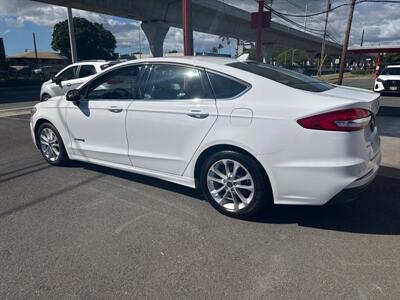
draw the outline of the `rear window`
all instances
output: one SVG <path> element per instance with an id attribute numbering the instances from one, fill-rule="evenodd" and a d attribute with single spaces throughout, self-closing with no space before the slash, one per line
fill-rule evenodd
<path id="1" fill-rule="evenodd" d="M 90 76 L 96 74 L 96 70 L 94 66 L 92 65 L 81 65 L 79 73 L 79 78 L 82 78 Z"/>
<path id="2" fill-rule="evenodd" d="M 227 65 L 229 66 L 243 70 L 269 79 L 280 83 L 290 87 L 306 91 L 315 92 L 322 92 L 334 88 L 335 86 L 331 84 L 327 83 L 306 75 L 297 72 L 274 66 L 262 63 L 250 62 L 236 62 Z"/>
<path id="3" fill-rule="evenodd" d="M 394 67 L 390 68 L 385 68 L 381 73 L 381 75 L 400 75 L 400 67 L 396 68 L 392 68 Z"/>
<path id="4" fill-rule="evenodd" d="M 236 80 L 223 76 L 215 74 L 216 73 L 207 72 L 216 99 L 232 98 L 237 96 L 246 90 L 248 87 L 247 85 Z"/>

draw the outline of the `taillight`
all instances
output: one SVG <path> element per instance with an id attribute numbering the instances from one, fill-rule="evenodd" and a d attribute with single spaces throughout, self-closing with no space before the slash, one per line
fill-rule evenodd
<path id="1" fill-rule="evenodd" d="M 355 131 L 360 130 L 366 128 L 369 124 L 372 118 L 372 113 L 365 109 L 347 109 L 330 112 L 317 115 L 301 119 L 297 121 L 302 127 L 309 129 L 319 130 L 340 131 Z"/>

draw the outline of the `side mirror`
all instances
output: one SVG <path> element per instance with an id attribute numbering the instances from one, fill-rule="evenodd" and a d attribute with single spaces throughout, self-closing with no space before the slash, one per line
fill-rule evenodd
<path id="1" fill-rule="evenodd" d="M 59 85 L 61 84 L 61 78 L 55 76 L 54 75 L 51 79 L 53 83 L 55 83 Z"/>
<path id="2" fill-rule="evenodd" d="M 71 101 L 75 102 L 80 101 L 81 95 L 80 96 L 80 91 L 78 89 L 75 89 L 68 91 L 66 95 L 66 99 L 67 101 Z"/>

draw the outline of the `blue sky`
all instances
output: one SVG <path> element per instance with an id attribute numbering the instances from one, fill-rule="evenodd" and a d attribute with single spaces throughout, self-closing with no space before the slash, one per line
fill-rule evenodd
<path id="1" fill-rule="evenodd" d="M 55 23 L 65 20 L 67 16 L 67 12 L 66 8 L 57 6 L 43 4 L 36 2 L 24 0 L 0 0 L 0 37 L 3 37 L 5 46 L 6 54 L 10 56 L 23 51 L 33 49 L 33 43 L 32 32 L 35 32 L 36 36 L 37 46 L 39 51 L 53 51 L 51 48 L 51 41 L 52 29 Z M 116 52 L 123 54 L 137 52 L 141 48 L 143 53 L 148 53 L 149 49 L 146 37 L 141 30 L 139 47 L 139 38 L 140 22 L 133 20 L 116 17 L 78 10 L 73 10 L 74 16 L 84 17 L 93 22 L 101 23 L 116 36 L 117 44 Z M 235 53 L 233 41 L 230 48 L 220 40 L 218 36 L 202 33 L 195 33 L 194 47 L 196 51 L 210 51 L 212 47 L 217 46 L 220 42 L 227 48 L 221 49 L 221 53 Z M 173 50 L 182 51 L 182 34 L 181 29 L 174 28 L 170 28 L 165 41 L 164 46 L 164 51 Z M 54 17 L 48 18 L 49 14 Z"/>
<path id="2" fill-rule="evenodd" d="M 5 24 L 4 20 L 0 20 L 0 35 L 4 40 L 5 48 L 7 55 L 12 55 L 16 53 L 25 51 L 25 48 L 29 50 L 33 49 L 33 40 L 32 33 L 35 32 L 37 44 L 41 51 L 52 51 L 50 46 L 51 42 L 51 38 L 52 30 L 49 28 L 37 25 L 31 22 L 26 22 L 24 26 L 15 28 L 11 28 Z"/>
<path id="3" fill-rule="evenodd" d="M 0 37 L 4 38 L 7 55 L 13 55 L 26 49 L 33 50 L 32 31 L 36 34 L 38 49 L 44 51 L 51 51 L 51 35 L 54 24 L 67 18 L 66 8 L 25 0 L 0 0 Z M 362 30 L 365 29 L 365 45 L 400 45 L 400 20 L 399 15 L 400 3 L 373 3 L 368 2 L 357 4 L 355 11 L 350 41 L 350 45 L 358 45 L 361 38 Z M 140 23 L 134 20 L 118 18 L 80 10 L 74 10 L 74 16 L 84 17 L 93 22 L 101 23 L 116 36 L 117 44 L 117 52 L 124 54 L 139 51 L 139 37 Z M 274 0 L 273 5 L 274 9 L 284 13 L 304 14 L 304 10 L 307 2 L 309 13 L 322 11 L 325 7 L 325 0 Z M 329 31 L 337 40 L 342 41 L 349 7 L 344 7 L 331 12 L 329 18 Z M 207 51 L 221 43 L 219 37 L 203 33 L 195 33 L 194 41 L 195 51 Z M 182 50 L 182 33 L 180 29 L 170 28 L 164 44 L 164 50 Z M 253 0 L 219 0 L 249 11 L 256 11 L 257 3 Z M 323 15 L 307 19 L 308 27 L 318 30 L 323 30 Z M 143 32 L 141 32 L 141 43 L 143 52 L 148 52 L 148 44 Z M 234 46 L 237 42 L 233 39 L 230 49 L 227 47 L 221 52 L 225 53 L 235 52 Z M 348 0 L 332 0 L 332 7 L 348 2 Z M 303 23 L 303 18 L 294 18 L 296 22 Z M 280 18 L 273 20 L 284 23 Z"/>

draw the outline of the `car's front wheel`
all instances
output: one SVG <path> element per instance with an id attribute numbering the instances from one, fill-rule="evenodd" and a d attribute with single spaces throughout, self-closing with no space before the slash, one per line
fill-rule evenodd
<path id="1" fill-rule="evenodd" d="M 41 102 L 44 102 L 50 99 L 52 97 L 48 94 L 43 94 L 43 96 L 41 98 Z"/>
<path id="2" fill-rule="evenodd" d="M 203 165 L 200 177 L 200 185 L 205 196 L 212 206 L 222 213 L 233 217 L 242 218 L 249 218 L 263 211 L 272 201 L 268 181 L 260 165 L 252 158 L 244 154 L 232 151 L 221 151 L 210 156 Z"/>
<path id="3" fill-rule="evenodd" d="M 67 164 L 69 161 L 68 155 L 65 149 L 64 144 L 59 133 L 55 127 L 51 124 L 46 122 L 46 123 L 41 124 L 37 132 L 36 138 L 38 145 L 40 151 L 45 160 L 52 165 L 61 166 Z"/>

